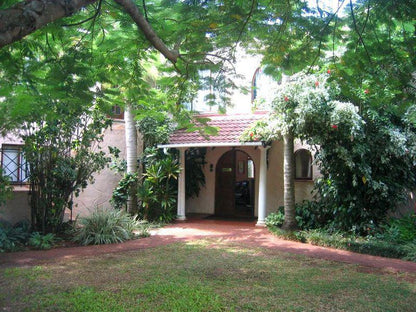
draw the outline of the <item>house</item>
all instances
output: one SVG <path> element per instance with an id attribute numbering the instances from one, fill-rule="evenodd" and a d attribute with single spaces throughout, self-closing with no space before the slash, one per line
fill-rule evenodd
<path id="1" fill-rule="evenodd" d="M 175 148 L 179 150 L 182 173 L 185 168 L 185 152 L 191 148 L 206 148 L 206 163 L 204 170 L 206 185 L 202 188 L 198 197 L 186 199 L 185 194 L 185 178 L 183 174 L 179 175 L 178 192 L 178 219 L 185 220 L 187 214 L 206 214 L 224 217 L 249 218 L 257 218 L 257 225 L 263 225 L 267 215 L 283 205 L 283 141 L 274 141 L 269 146 L 261 142 L 240 142 L 239 138 L 244 130 L 257 120 L 265 117 L 266 112 L 256 112 L 252 114 L 221 115 L 217 114 L 203 115 L 211 119 L 208 125 L 220 128 L 218 134 L 207 138 L 196 132 L 187 132 L 183 130 L 176 131 L 171 135 L 169 144 L 159 145 L 160 148 Z M 295 148 L 295 197 L 298 202 L 312 197 L 313 177 L 319 174 L 317 167 L 312 165 L 312 156 L 309 148 L 296 141 Z"/>
<path id="2" fill-rule="evenodd" d="M 256 121 L 263 118 L 267 115 L 267 108 L 273 98 L 274 81 L 262 72 L 259 58 L 241 54 L 235 67 L 240 77 L 239 85 L 251 89 L 251 93 L 236 92 L 231 96 L 234 105 L 229 114 L 224 115 L 213 112 L 211 107 L 204 106 L 201 95 L 193 106 L 198 111 L 199 117 L 206 117 L 210 119 L 207 125 L 219 128 L 218 134 L 207 138 L 196 132 L 188 132 L 183 129 L 176 130 L 171 136 L 168 144 L 159 145 L 160 148 L 168 149 L 174 148 L 179 150 L 181 167 L 184 172 L 186 150 L 193 148 L 206 148 L 206 164 L 203 170 L 206 178 L 206 185 L 202 188 L 198 197 L 187 199 L 185 195 L 185 175 L 180 173 L 178 187 L 178 202 L 177 211 L 178 219 L 184 220 L 188 214 L 205 214 L 223 217 L 256 218 L 258 225 L 263 225 L 268 214 L 277 210 L 279 206 L 283 206 L 283 141 L 275 141 L 268 145 L 263 142 L 241 142 L 240 137 L 245 130 Z M 295 197 L 297 202 L 312 198 L 313 180 L 319 173 L 317 167 L 313 165 L 311 148 L 298 141 L 295 144 Z"/>
<path id="3" fill-rule="evenodd" d="M 8 176 L 13 187 L 13 196 L 7 201 L 5 205 L 0 206 L 0 220 L 5 220 L 13 224 L 24 219 L 30 219 L 30 209 L 28 200 L 29 190 L 29 186 L 27 177 L 28 175 L 28 170 L 26 162 L 22 153 L 22 149 L 23 141 L 19 138 L 17 134 L 10 133 L 5 136 L 0 138 L 1 167 L 4 174 Z"/>
<path id="4" fill-rule="evenodd" d="M 3 220 L 13 224 L 23 220 L 30 220 L 30 194 L 28 176 L 28 168 L 22 152 L 23 141 L 18 134 L 8 133 L 6 136 L 0 137 L 0 141 L 1 167 L 5 175 L 9 177 L 13 190 L 12 196 L 5 204 L 0 206 L 0 221 Z M 94 174 L 95 183 L 89 185 L 81 192 L 79 196 L 74 198 L 74 203 L 72 211 L 67 210 L 65 213 L 65 219 L 73 219 L 79 216 L 88 215 L 90 211 L 96 207 L 109 207 L 113 189 L 117 186 L 121 176 L 109 168 L 105 168 L 99 172 Z M 120 157 L 125 158 L 125 138 L 124 116 L 120 107 L 114 107 L 112 115 L 113 123 L 111 128 L 105 130 L 103 142 L 99 143 L 105 153 L 109 152 L 108 146 L 117 147 L 120 151 Z"/>
<path id="5" fill-rule="evenodd" d="M 277 141 L 265 146 L 262 142 L 240 142 L 241 133 L 254 122 L 266 116 L 267 112 L 264 110 L 273 98 L 273 80 L 263 74 L 260 64 L 260 58 L 240 53 L 235 68 L 239 78 L 235 83 L 252 91 L 247 93 L 238 90 L 232 92 L 231 99 L 235 106 L 228 109 L 228 115 L 217 114 L 211 106 L 205 104 L 204 97 L 209 91 L 201 91 L 191 107 L 201 116 L 210 118 L 209 125 L 219 128 L 218 134 L 207 138 L 202 136 L 197 132 L 187 132 L 179 129 L 173 133 L 168 144 L 160 145 L 161 148 L 175 148 L 179 150 L 182 171 L 185 165 L 184 158 L 186 150 L 192 148 L 206 148 L 206 165 L 204 169 L 206 183 L 197 198 L 185 199 L 185 179 L 182 173 L 179 178 L 178 203 L 178 219 L 185 219 L 187 214 L 195 213 L 215 215 L 223 217 L 241 217 L 256 218 L 259 225 L 263 224 L 266 216 L 283 204 L 283 142 Z M 2 168 L 10 167 L 4 172 L 12 178 L 15 196 L 0 208 L 0 217 L 13 223 L 25 218 L 30 219 L 29 196 L 29 188 L 27 182 L 27 169 L 24 164 L 24 156 L 18 151 L 23 142 L 17 137 L 10 136 L 0 139 L 2 150 Z M 84 215 L 97 206 L 109 206 L 112 193 L 120 178 L 107 168 L 95 175 L 95 183 L 88 186 L 74 201 L 73 211 L 67 213 L 67 217 L 72 219 L 79 215 Z M 312 165 L 312 157 L 309 147 L 296 142 L 295 149 L 296 170 L 295 191 L 297 201 L 311 198 L 311 192 L 313 188 L 313 178 L 319 174 L 316 167 Z M 112 129 L 107 129 L 101 145 L 106 152 L 109 146 L 118 147 L 121 151 L 121 157 L 125 157 L 124 123 L 121 110 L 114 109 L 115 118 Z"/>

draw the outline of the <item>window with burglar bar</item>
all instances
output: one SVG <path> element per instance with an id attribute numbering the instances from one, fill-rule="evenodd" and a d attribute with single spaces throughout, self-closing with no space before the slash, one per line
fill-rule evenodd
<path id="1" fill-rule="evenodd" d="M 17 145 L 7 145 L 3 144 L 1 151 L 1 166 L 3 173 L 3 175 L 9 177 L 10 181 L 15 184 L 20 183 L 28 183 L 29 171 L 29 167 L 25 159 L 21 146 Z"/>

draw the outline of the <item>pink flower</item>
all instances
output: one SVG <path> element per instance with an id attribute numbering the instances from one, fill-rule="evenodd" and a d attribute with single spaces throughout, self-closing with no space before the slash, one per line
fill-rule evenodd
<path id="1" fill-rule="evenodd" d="M 289 100 L 289 99 L 286 95 L 284 98 L 285 103 L 286 102 L 290 101 Z"/>
<path id="2" fill-rule="evenodd" d="M 331 128 L 336 129 L 334 130 L 338 129 L 338 126 L 334 124 L 335 125 L 331 125 Z"/>
<path id="3" fill-rule="evenodd" d="M 316 81 L 315 84 L 316 87 L 320 86 L 319 85 L 319 81 Z"/>
<path id="4" fill-rule="evenodd" d="M 365 94 L 369 94 L 370 90 L 369 92 L 369 89 L 365 89 L 364 92 Z"/>

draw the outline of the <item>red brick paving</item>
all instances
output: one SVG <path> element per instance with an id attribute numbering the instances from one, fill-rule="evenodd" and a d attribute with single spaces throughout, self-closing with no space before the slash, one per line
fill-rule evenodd
<path id="1" fill-rule="evenodd" d="M 267 228 L 256 227 L 254 222 L 244 222 L 209 220 L 189 220 L 185 222 L 179 222 L 154 231 L 150 237 L 117 244 L 93 246 L 58 248 L 45 251 L 28 251 L 0 254 L 0 267 L 23 266 L 37 265 L 55 261 L 111 253 L 136 250 L 165 245 L 177 242 L 185 242 L 207 238 L 216 238 L 226 242 L 238 243 L 248 246 L 268 248 L 290 253 L 304 255 L 316 258 L 353 264 L 388 272 L 403 272 L 416 273 L 416 263 L 402 260 L 359 254 L 347 251 L 328 248 L 279 239 L 268 232 Z"/>

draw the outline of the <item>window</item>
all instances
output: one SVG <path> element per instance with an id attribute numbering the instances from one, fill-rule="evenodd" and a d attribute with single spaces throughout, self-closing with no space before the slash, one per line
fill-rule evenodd
<path id="1" fill-rule="evenodd" d="M 295 152 L 295 179 L 304 180 L 311 180 L 312 178 L 312 159 L 311 154 L 308 150 L 304 149 L 300 149 Z"/>
<path id="2" fill-rule="evenodd" d="M 115 119 L 124 119 L 124 112 L 120 106 L 112 106 L 111 111 L 111 117 Z"/>
<path id="3" fill-rule="evenodd" d="M 256 109 L 267 109 L 272 102 L 274 97 L 274 93 L 273 90 L 275 90 L 277 85 L 281 83 L 276 81 L 270 76 L 266 75 L 261 67 L 256 69 L 253 76 L 252 81 L 252 87 L 251 100 Z"/>
<path id="4" fill-rule="evenodd" d="M 247 173 L 249 179 L 253 179 L 254 177 L 254 164 L 253 160 L 249 159 L 247 162 L 247 171 L 248 175 Z"/>
<path id="5" fill-rule="evenodd" d="M 3 171 L 3 175 L 8 176 L 12 183 L 28 183 L 28 178 L 29 168 L 22 151 L 21 146 L 17 145 L 3 145 L 1 152 L 1 167 Z"/>

